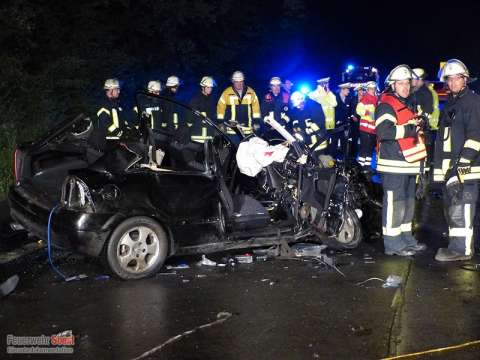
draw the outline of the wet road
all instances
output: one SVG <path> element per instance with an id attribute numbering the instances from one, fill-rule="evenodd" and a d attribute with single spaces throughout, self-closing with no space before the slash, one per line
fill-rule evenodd
<path id="1" fill-rule="evenodd" d="M 439 211 L 419 210 L 419 236 L 431 247 L 426 253 L 410 258 L 386 257 L 379 242 L 365 243 L 350 253 L 336 255 L 338 267 L 346 276 L 311 261 L 278 259 L 222 268 L 199 267 L 194 264 L 200 257 L 172 259 L 171 264 L 187 261 L 192 268 L 167 275 L 166 270 L 152 278 L 134 282 L 125 282 L 114 279 L 94 280 L 96 275 L 105 273 L 100 264 L 85 258 L 58 254 L 57 261 L 63 272 L 70 274 L 87 273 L 89 279 L 67 283 L 58 281 L 46 263 L 45 256 L 37 253 L 0 269 L 4 276 L 9 273 L 19 273 L 21 281 L 16 291 L 0 301 L 0 358 L 22 358 L 18 355 L 5 356 L 6 335 L 48 335 L 71 329 L 76 337 L 73 359 L 132 359 L 184 332 L 215 321 L 218 313 L 227 312 L 233 315 L 224 321 L 183 336 L 145 358 L 156 359 L 375 359 L 461 344 L 480 339 L 480 273 L 464 270 L 457 264 L 438 264 L 432 259 L 435 249 L 446 242 L 441 236 L 444 226 Z M 480 359 L 480 344 L 411 359 Z M 381 281 L 373 280 L 360 286 L 356 284 L 372 277 L 385 278 L 390 274 L 401 275 L 405 286 L 398 288 L 382 288 Z M 221 261 L 222 253 L 209 258 Z M 434 200 L 431 207 L 438 208 L 440 203 Z M 477 256 L 472 263 L 480 260 Z"/>

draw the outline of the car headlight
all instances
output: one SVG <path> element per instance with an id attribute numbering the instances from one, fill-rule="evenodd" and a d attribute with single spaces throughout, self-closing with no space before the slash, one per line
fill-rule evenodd
<path id="1" fill-rule="evenodd" d="M 65 208 L 73 210 L 80 210 L 90 212 L 95 212 L 95 205 L 88 187 L 82 180 L 75 176 L 68 176 L 64 181 L 62 188 L 61 201 L 62 204 Z"/>

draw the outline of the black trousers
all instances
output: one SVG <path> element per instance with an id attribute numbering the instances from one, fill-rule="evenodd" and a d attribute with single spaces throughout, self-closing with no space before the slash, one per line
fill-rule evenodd
<path id="1" fill-rule="evenodd" d="M 359 157 L 358 157 L 360 165 L 368 169 L 371 165 L 372 159 L 372 154 L 374 149 L 376 145 L 376 135 L 367 133 L 360 130 L 360 146 Z"/>
<path id="2" fill-rule="evenodd" d="M 444 206 L 445 216 L 449 229 L 449 243 L 448 248 L 456 252 L 466 255 L 473 255 L 474 250 L 473 233 L 473 224 L 475 216 L 479 189 L 479 183 L 476 181 L 463 184 L 463 189 L 460 195 L 453 200 L 444 189 Z"/>
<path id="3" fill-rule="evenodd" d="M 382 182 L 384 193 L 383 197 L 382 220 L 382 228 L 385 251 L 393 251 L 402 250 L 409 246 L 416 245 L 417 242 L 412 233 L 412 222 L 414 215 L 415 205 L 416 175 L 411 175 L 384 173 L 382 176 Z"/>

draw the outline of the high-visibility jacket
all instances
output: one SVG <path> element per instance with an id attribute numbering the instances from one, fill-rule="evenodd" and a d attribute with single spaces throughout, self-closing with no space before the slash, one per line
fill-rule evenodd
<path id="1" fill-rule="evenodd" d="M 147 125 L 152 129 L 161 129 L 163 110 L 163 104 L 164 100 L 158 98 L 152 97 L 146 97 L 140 99 L 140 111 L 142 112 L 141 116 L 146 116 L 148 119 Z M 135 106 L 133 111 L 138 115 L 139 109 Z"/>
<path id="2" fill-rule="evenodd" d="M 375 109 L 377 105 L 378 99 L 377 97 L 367 93 L 365 93 L 361 100 L 357 103 L 356 112 L 360 117 L 359 128 L 360 131 L 371 134 L 375 134 Z"/>
<path id="3" fill-rule="evenodd" d="M 337 101 L 336 97 L 334 93 L 330 91 L 326 91 L 321 87 L 311 92 L 307 95 L 313 100 L 320 104 L 322 107 L 325 118 L 325 122 L 326 130 L 331 130 L 335 128 L 335 108 L 337 105 Z"/>
<path id="4" fill-rule="evenodd" d="M 322 108 L 319 104 L 312 100 L 306 99 L 305 105 L 303 110 L 296 108 L 292 108 L 290 114 L 291 123 L 294 131 L 299 131 L 304 134 L 306 144 L 311 148 L 326 134 L 325 121 L 325 116 Z M 318 151 L 327 148 L 328 141 L 326 138 L 315 150 Z"/>
<path id="5" fill-rule="evenodd" d="M 425 146 L 422 140 L 417 134 L 415 120 L 416 115 L 412 110 L 413 106 L 410 99 L 403 99 L 391 94 L 384 94 L 381 99 L 375 111 L 377 142 L 378 140 L 378 148 L 377 171 L 381 173 L 389 173 L 411 175 L 419 174 L 421 170 L 421 163 L 426 156 Z M 421 148 L 423 144 L 423 150 L 416 148 L 417 144 Z"/>
<path id="6" fill-rule="evenodd" d="M 462 180 L 467 182 L 480 181 L 480 96 L 472 92 L 470 89 L 466 88 L 459 94 L 455 98 L 451 93 L 441 113 L 439 130 L 436 139 L 434 159 L 434 181 L 439 182 L 445 181 L 445 175 L 450 168 L 461 167 L 466 167 L 470 170 L 462 176 Z"/>
<path id="7" fill-rule="evenodd" d="M 128 125 L 128 119 L 124 116 L 122 107 L 119 100 L 115 99 L 111 100 L 107 98 L 99 107 L 97 111 L 97 123 L 98 127 L 105 135 L 107 139 L 118 139 L 121 135 Z"/>
<path id="8" fill-rule="evenodd" d="M 438 130 L 440 113 L 439 104 L 439 98 L 437 93 L 434 89 L 432 83 L 429 87 L 428 85 L 428 90 L 431 92 L 433 100 L 433 110 L 429 117 L 429 121 L 430 129 L 434 130 Z"/>
<path id="9" fill-rule="evenodd" d="M 261 116 L 259 100 L 254 90 L 247 86 L 242 94 L 237 93 L 232 86 L 228 86 L 223 92 L 217 104 L 217 119 L 222 122 L 225 121 L 229 121 L 236 122 L 243 131 L 246 136 L 253 132 L 253 121 L 259 121 Z M 227 134 L 236 134 L 233 130 L 227 127 Z"/>
<path id="10" fill-rule="evenodd" d="M 212 139 L 214 134 L 211 128 L 204 122 L 203 122 L 201 117 L 195 116 L 195 114 L 191 113 L 187 120 L 187 124 L 190 128 L 191 138 L 194 141 L 202 143 L 209 139 Z M 192 109 L 199 111 L 203 115 L 209 118 L 210 120 L 215 121 L 215 101 L 212 95 L 206 95 L 201 92 L 199 92 L 190 100 L 189 104 Z"/>

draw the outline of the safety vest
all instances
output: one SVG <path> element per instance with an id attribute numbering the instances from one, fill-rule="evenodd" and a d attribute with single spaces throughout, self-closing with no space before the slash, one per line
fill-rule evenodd
<path id="1" fill-rule="evenodd" d="M 321 105 L 325 116 L 325 126 L 326 130 L 331 130 L 335 128 L 335 107 L 337 106 L 337 102 L 335 94 L 331 92 L 326 92 L 322 89 L 323 90 L 316 90 L 310 93 L 309 97 Z"/>
<path id="2" fill-rule="evenodd" d="M 429 115 L 429 121 L 430 129 L 433 130 L 438 130 L 439 120 L 440 115 L 439 102 L 439 98 L 437 93 L 433 88 L 433 84 L 429 84 L 428 88 L 432 95 L 433 99 L 433 110 L 432 114 Z"/>
<path id="3" fill-rule="evenodd" d="M 191 129 L 192 133 L 191 137 L 192 141 L 198 142 L 200 143 L 204 143 L 205 141 L 213 139 L 213 138 L 209 132 L 209 129 L 207 124 L 202 122 L 200 118 L 194 118 L 194 121 L 199 123 L 197 123 L 187 122 L 187 127 L 188 125 Z M 207 116 L 207 112 L 201 112 L 202 115 Z"/>
<path id="4" fill-rule="evenodd" d="M 415 138 L 411 137 L 405 138 L 401 138 L 397 140 L 404 157 L 407 162 L 412 163 L 426 158 L 427 154 L 424 137 L 421 133 Z M 383 94 L 381 98 L 381 102 L 389 104 L 395 111 L 397 121 L 397 125 L 416 124 L 415 116 L 417 115 L 392 94 Z"/>
<path id="5" fill-rule="evenodd" d="M 253 131 L 253 119 L 260 119 L 261 115 L 260 110 L 260 106 L 258 98 L 254 90 L 247 86 L 242 97 L 234 90 L 232 86 L 230 86 L 224 90 L 217 104 L 217 116 L 218 120 L 223 121 L 225 120 L 230 121 L 237 122 L 239 128 L 241 128 L 245 135 L 250 135 Z M 235 131 L 227 127 L 227 133 L 233 135 Z"/>
<path id="6" fill-rule="evenodd" d="M 357 105 L 356 110 L 357 114 L 360 115 L 359 130 L 366 133 L 372 134 L 376 134 L 375 127 L 375 109 L 377 105 L 377 97 L 366 93 L 362 98 Z"/>

